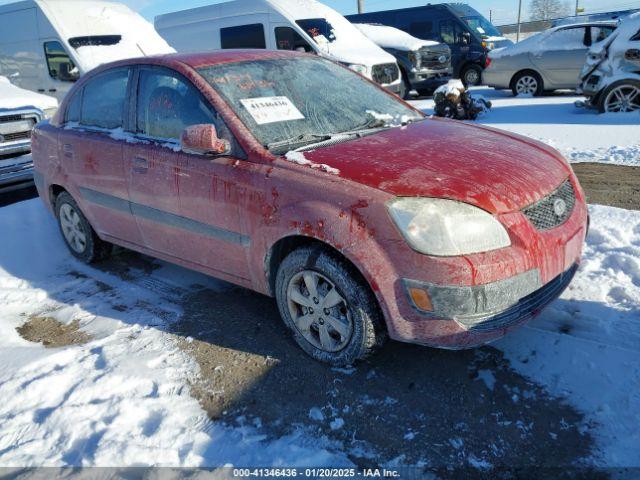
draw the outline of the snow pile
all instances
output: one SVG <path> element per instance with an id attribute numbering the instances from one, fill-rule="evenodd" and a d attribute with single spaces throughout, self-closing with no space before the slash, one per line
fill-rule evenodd
<path id="1" fill-rule="evenodd" d="M 41 110 L 49 109 L 58 107 L 58 102 L 56 98 L 22 89 L 14 85 L 5 76 L 0 76 L 0 110 L 5 109 L 15 109 L 23 107 L 35 107 Z"/>
<path id="2" fill-rule="evenodd" d="M 340 175 L 340 170 L 325 164 L 317 164 L 312 162 L 306 158 L 302 152 L 292 151 L 286 152 L 285 158 L 289 161 L 297 164 L 311 167 L 313 169 L 318 169 L 327 173 L 335 175 Z"/>
<path id="3" fill-rule="evenodd" d="M 567 160 L 572 163 L 587 162 L 609 163 L 622 165 L 635 166 L 640 167 L 640 144 L 624 148 L 617 146 L 606 147 L 585 151 L 578 149 L 568 149 L 565 153 Z"/>
<path id="4" fill-rule="evenodd" d="M 458 98 L 465 90 L 463 83 L 458 79 L 451 79 L 445 84 L 437 88 L 434 92 L 434 96 L 437 94 L 443 94 L 448 97 Z"/>
<path id="5" fill-rule="evenodd" d="M 640 212 L 630 211 L 601 206 L 590 206 L 591 229 L 579 272 L 567 291 L 539 317 L 521 329 L 517 330 L 495 344 L 511 360 L 511 364 L 517 371 L 546 386 L 550 393 L 564 398 L 586 413 L 589 419 L 594 422 L 596 438 L 602 453 L 601 458 L 593 459 L 599 464 L 616 467 L 637 466 L 640 443 L 640 289 Z"/>
<path id="6" fill-rule="evenodd" d="M 370 24 L 355 24 L 355 27 L 359 30 L 371 40 L 378 45 L 384 48 L 388 48 L 403 51 L 416 51 L 424 47 L 438 45 L 438 42 L 418 39 L 403 31 L 396 28 L 387 26 Z"/>
<path id="7" fill-rule="evenodd" d="M 270 465 L 350 465 L 348 459 L 326 452 L 322 440 L 307 437 L 302 431 L 268 442 L 258 429 L 251 427 L 232 428 L 212 423 L 189 392 L 188 381 L 199 373 L 195 362 L 176 346 L 173 335 L 165 332 L 173 321 L 179 320 L 182 310 L 170 299 L 188 290 L 193 283 L 217 284 L 203 276 L 171 266 L 164 266 L 150 274 L 140 271 L 139 279 L 122 280 L 111 274 L 82 265 L 73 259 L 63 244 L 54 220 L 38 198 L 0 209 L 0 228 L 12 235 L 5 235 L 0 253 L 0 375 L 0 464 L 6 467 L 75 465 L 93 466 L 169 465 L 173 466 Z M 84 344 L 49 349 L 25 340 L 17 333 L 16 328 L 37 317 L 49 317 L 66 325 L 77 324 L 87 338 Z M 163 281 L 167 284 L 166 292 L 160 293 L 146 287 Z"/>

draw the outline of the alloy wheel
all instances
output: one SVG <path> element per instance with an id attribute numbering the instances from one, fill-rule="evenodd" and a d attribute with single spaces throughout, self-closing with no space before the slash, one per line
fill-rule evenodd
<path id="1" fill-rule="evenodd" d="M 518 94 L 532 95 L 535 94 L 538 88 L 538 82 L 536 78 L 529 75 L 525 75 L 518 79 L 516 83 L 516 90 Z"/>
<path id="2" fill-rule="evenodd" d="M 287 288 L 287 300 L 289 312 L 296 328 L 305 339 L 315 347 L 327 352 L 336 352 L 342 350 L 349 342 L 353 333 L 353 323 L 347 302 L 338 291 L 334 283 L 322 274 L 311 270 L 303 270 L 292 277 Z"/>
<path id="3" fill-rule="evenodd" d="M 613 88 L 607 95 L 604 102 L 605 112 L 625 112 L 640 111 L 640 88 L 633 85 L 626 84 Z"/>
<path id="4" fill-rule="evenodd" d="M 70 204 L 66 203 L 60 207 L 59 214 L 63 234 L 68 244 L 76 253 L 83 253 L 87 245 L 87 236 L 78 213 Z"/>

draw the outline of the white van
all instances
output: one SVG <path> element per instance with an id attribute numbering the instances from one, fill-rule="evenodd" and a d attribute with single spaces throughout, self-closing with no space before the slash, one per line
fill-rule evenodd
<path id="1" fill-rule="evenodd" d="M 338 12 L 314 0 L 237 0 L 161 15 L 155 18 L 155 28 L 164 39 L 179 52 L 188 53 L 233 48 L 249 48 L 294 50 L 312 52 L 342 63 L 396 93 L 400 91 L 401 82 L 400 71 L 395 59 L 366 37 Z"/>
<path id="2" fill-rule="evenodd" d="M 98 65 L 119 59 L 174 52 L 147 21 L 124 5 L 110 2 L 85 0 L 27 0 L 0 6 L 0 75 L 7 77 L 13 83 L 22 88 L 54 96 L 61 100 L 77 78 Z"/>

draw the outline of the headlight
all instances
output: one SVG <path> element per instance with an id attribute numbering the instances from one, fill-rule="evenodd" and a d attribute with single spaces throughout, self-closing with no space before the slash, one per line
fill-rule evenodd
<path id="1" fill-rule="evenodd" d="M 349 68 L 354 71 L 362 75 L 366 76 L 367 74 L 367 67 L 363 65 L 357 64 L 349 64 L 348 67 Z"/>
<path id="2" fill-rule="evenodd" d="M 408 58 L 410 62 L 413 66 L 417 68 L 418 66 L 418 54 L 415 52 L 412 51 L 408 53 Z"/>
<path id="3" fill-rule="evenodd" d="M 43 110 L 44 115 L 44 119 L 51 119 L 56 112 L 58 108 L 59 107 L 51 107 L 53 108 L 48 108 Z"/>
<path id="4" fill-rule="evenodd" d="M 510 239 L 504 227 L 488 212 L 468 204 L 451 200 L 430 198 L 398 198 L 388 203 L 390 215 L 406 240 L 413 249 L 424 254 L 440 256 L 455 256 L 490 251 L 511 245 Z"/>

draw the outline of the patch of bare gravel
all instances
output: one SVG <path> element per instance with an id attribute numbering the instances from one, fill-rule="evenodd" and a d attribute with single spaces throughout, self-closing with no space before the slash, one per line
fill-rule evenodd
<path id="1" fill-rule="evenodd" d="M 20 336 L 26 340 L 36 343 L 40 343 L 47 348 L 57 348 L 72 345 L 77 345 L 84 344 L 91 340 L 91 336 L 85 332 L 81 331 L 79 327 L 79 322 L 75 320 L 69 324 L 64 324 L 51 317 L 41 316 L 31 316 L 26 323 L 16 329 Z"/>

